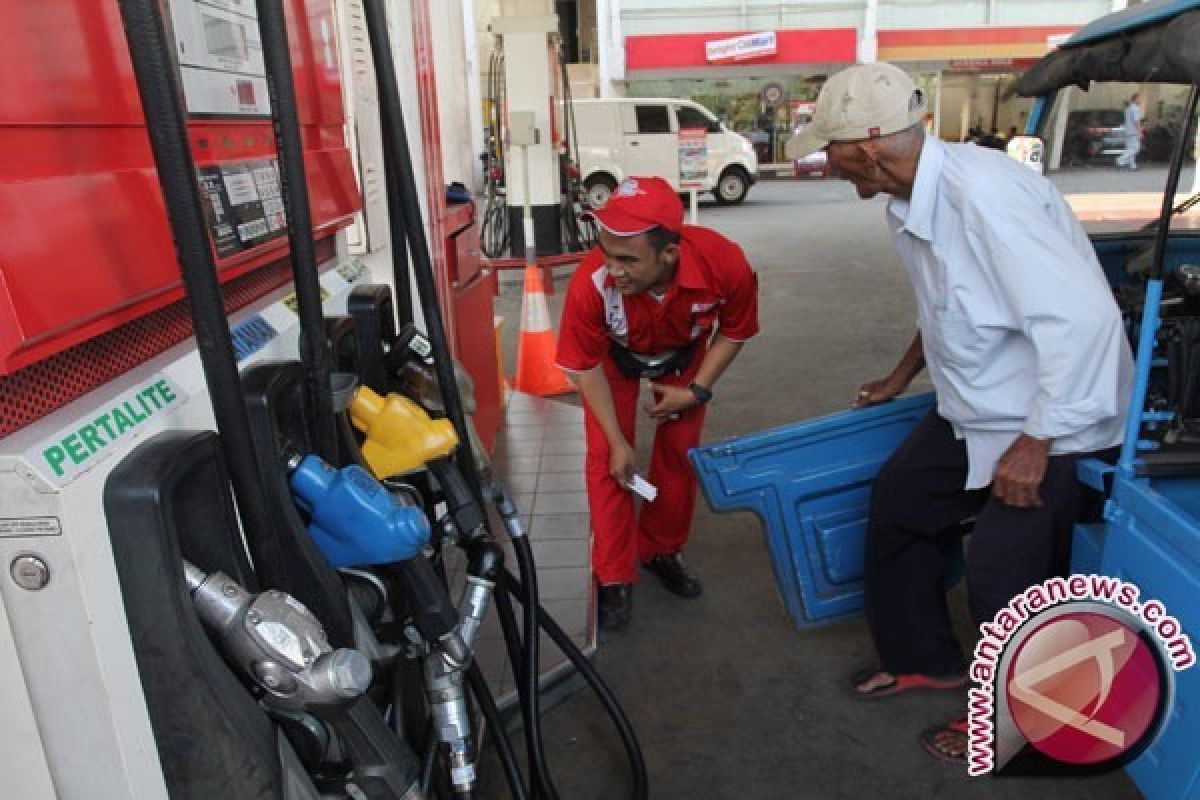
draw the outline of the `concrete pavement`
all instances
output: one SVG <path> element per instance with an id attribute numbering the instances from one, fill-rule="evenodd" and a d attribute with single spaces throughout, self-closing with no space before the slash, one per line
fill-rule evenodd
<path id="1" fill-rule="evenodd" d="M 846 678 L 874 658 L 863 622 L 852 621 L 803 632 L 796 631 L 778 599 L 758 521 L 750 515 L 715 516 L 700 502 L 687 556 L 706 587 L 703 597 L 687 602 L 668 594 L 650 577 L 636 587 L 634 621 L 626 631 L 601 635 L 597 664 L 631 716 L 645 752 L 654 800 L 857 798 L 1135 798 L 1139 793 L 1122 773 L 1086 779 L 969 779 L 962 769 L 935 761 L 921 750 L 916 737 L 924 727 L 961 713 L 962 698 L 946 694 L 902 697 L 869 703 L 851 697 Z M 911 290 L 887 239 L 883 200 L 860 201 L 849 184 L 830 181 L 760 183 L 739 208 L 703 204 L 699 221 L 739 241 L 759 273 L 762 335 L 751 342 L 717 387 L 704 440 L 714 441 L 849 407 L 861 382 L 884 375 L 907 346 L 914 329 Z M 627 797 L 626 770 L 618 741 L 594 698 L 581 691 L 550 711 L 544 723 L 548 755 L 564 800 Z M 520 284 L 506 283 L 496 309 L 507 318 L 505 348 L 511 370 L 520 298 Z M 494 756 L 484 759 L 486 797 L 507 797 Z M 952 599 L 963 642 L 972 636 L 960 589 Z M 638 452 L 647 459 L 650 425 L 640 426 Z M 550 305 L 559 314 L 563 280 Z"/>

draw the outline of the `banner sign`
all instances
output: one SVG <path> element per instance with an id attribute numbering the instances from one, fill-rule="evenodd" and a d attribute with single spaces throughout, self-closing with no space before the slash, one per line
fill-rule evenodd
<path id="1" fill-rule="evenodd" d="M 777 54 L 777 41 L 776 32 L 770 31 L 706 42 L 705 47 L 707 60 L 712 63 L 739 61 L 773 55 Z"/>
<path id="2" fill-rule="evenodd" d="M 703 128 L 680 128 L 678 135 L 680 189 L 703 189 L 708 175 L 707 150 L 707 130 Z"/>

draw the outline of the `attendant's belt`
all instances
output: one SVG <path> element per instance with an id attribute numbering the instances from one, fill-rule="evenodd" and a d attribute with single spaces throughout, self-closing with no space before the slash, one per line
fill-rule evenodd
<path id="1" fill-rule="evenodd" d="M 681 374 L 690 364 L 696 349 L 696 342 L 682 348 L 671 349 L 658 354 L 644 354 L 635 352 L 613 340 L 611 341 L 610 354 L 619 371 L 626 377 L 655 379 L 668 374 Z"/>

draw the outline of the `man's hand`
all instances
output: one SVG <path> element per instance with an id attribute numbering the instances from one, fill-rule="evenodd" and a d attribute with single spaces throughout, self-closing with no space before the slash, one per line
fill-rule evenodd
<path id="1" fill-rule="evenodd" d="M 646 404 L 645 409 L 650 417 L 660 421 L 668 419 L 697 405 L 697 400 L 690 388 L 660 384 L 649 382 L 649 387 L 653 392 L 658 401 Z"/>
<path id="2" fill-rule="evenodd" d="M 610 474 L 622 488 L 628 488 L 635 470 L 636 455 L 634 449 L 623 439 L 618 446 L 610 447 Z"/>
<path id="3" fill-rule="evenodd" d="M 865 383 L 860 387 L 854 407 L 861 408 L 886 402 L 903 393 L 907 388 L 907 384 L 891 375 L 885 378 Z"/>
<path id="4" fill-rule="evenodd" d="M 998 461 L 992 487 L 992 494 L 1007 505 L 1019 508 L 1037 507 L 1042 505 L 1039 489 L 1046 472 L 1051 440 L 1035 438 L 1022 433 Z"/>

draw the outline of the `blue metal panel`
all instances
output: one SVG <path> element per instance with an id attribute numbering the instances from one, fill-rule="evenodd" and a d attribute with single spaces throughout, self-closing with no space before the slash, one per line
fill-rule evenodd
<path id="1" fill-rule="evenodd" d="M 1063 46 L 1068 48 L 1079 45 L 1093 43 L 1148 27 L 1156 23 L 1167 20 L 1187 11 L 1200 8 L 1200 0 L 1151 0 L 1122 11 L 1099 18 L 1075 33 Z"/>
<path id="2" fill-rule="evenodd" d="M 1076 574 L 1099 574 L 1103 551 L 1105 528 L 1104 524 L 1079 524 L 1075 526 L 1071 552 L 1071 573 Z"/>
<path id="3" fill-rule="evenodd" d="M 1143 601 L 1158 598 L 1195 642 L 1200 636 L 1200 481 L 1164 478 L 1149 480 L 1118 476 L 1114 489 L 1112 512 L 1099 571 L 1139 585 Z M 1126 769 L 1148 800 L 1200 799 L 1200 760 L 1197 756 L 1200 737 L 1200 665 L 1175 674 L 1175 697 L 1164 730 L 1151 747 Z"/>
<path id="4" fill-rule="evenodd" d="M 934 405 L 933 394 L 905 398 L 873 408 L 842 412 L 694 449 L 689 454 L 708 503 L 716 511 L 752 510 L 762 522 L 775 576 L 787 611 L 799 627 L 840 619 L 862 610 L 863 546 L 871 485 L 882 464 Z"/>

